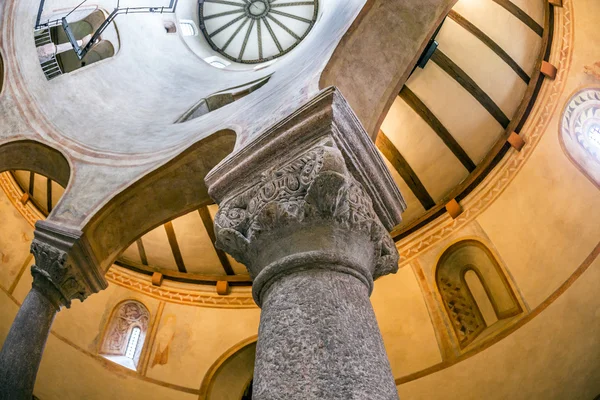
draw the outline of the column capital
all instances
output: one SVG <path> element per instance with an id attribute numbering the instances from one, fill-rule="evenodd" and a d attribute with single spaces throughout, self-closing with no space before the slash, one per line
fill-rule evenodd
<path id="1" fill-rule="evenodd" d="M 253 290 L 255 299 L 260 306 L 262 292 L 274 276 L 300 268 L 325 265 L 359 277 L 371 290 L 373 278 L 397 271 L 398 253 L 388 231 L 401 221 L 400 214 L 405 208 L 405 203 L 375 147 L 341 94 L 333 87 L 322 92 L 293 115 L 271 129 L 215 168 L 206 179 L 211 195 L 221 206 L 215 218 L 216 244 L 246 266 L 254 279 Z"/>
<path id="2" fill-rule="evenodd" d="M 31 269 L 33 277 L 33 287 L 39 291 L 54 304 L 58 311 L 62 307 L 69 308 L 73 299 L 83 301 L 90 295 L 106 288 L 107 282 L 99 271 L 98 264 L 89 245 L 82 232 L 58 226 L 46 221 L 38 221 L 35 226 L 34 239 L 31 245 L 31 252 L 34 256 L 35 262 Z"/>

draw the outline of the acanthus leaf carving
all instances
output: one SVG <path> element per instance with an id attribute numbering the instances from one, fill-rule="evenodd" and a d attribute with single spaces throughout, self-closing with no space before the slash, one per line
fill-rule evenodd
<path id="1" fill-rule="evenodd" d="M 67 253 L 49 244 L 34 240 L 31 245 L 31 251 L 34 255 L 37 264 L 32 266 L 31 271 L 34 278 L 33 285 L 39 290 L 59 309 L 63 306 L 69 308 L 73 299 L 78 299 L 83 302 L 90 293 L 82 283 L 82 279 L 77 272 L 69 262 Z"/>
<path id="2" fill-rule="evenodd" d="M 360 183 L 347 171 L 343 158 L 339 150 L 326 144 L 320 144 L 310 149 L 291 161 L 277 168 L 272 168 L 263 173 L 257 183 L 247 187 L 222 201 L 215 219 L 215 225 L 217 236 L 217 246 L 230 254 L 240 262 L 249 265 L 258 251 L 252 244 L 263 234 L 276 232 L 280 228 L 326 221 L 348 230 L 362 232 L 374 243 L 376 264 L 375 277 L 397 271 L 398 255 L 392 239 L 377 217 L 371 200 Z"/>

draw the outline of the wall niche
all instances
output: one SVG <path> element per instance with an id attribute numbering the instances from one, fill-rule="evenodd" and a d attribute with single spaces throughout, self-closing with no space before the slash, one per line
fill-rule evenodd
<path id="1" fill-rule="evenodd" d="M 141 303 L 135 300 L 126 300 L 117 305 L 114 309 L 104 332 L 100 353 L 105 358 L 132 370 L 136 370 L 142 353 L 150 319 L 150 314 L 147 308 Z"/>
<path id="2" fill-rule="evenodd" d="M 463 240 L 449 247 L 440 257 L 435 274 L 436 284 L 445 310 L 461 349 L 466 347 L 488 330 L 506 320 L 522 313 L 523 309 L 510 285 L 504 272 L 490 250 L 481 242 L 474 240 Z"/>

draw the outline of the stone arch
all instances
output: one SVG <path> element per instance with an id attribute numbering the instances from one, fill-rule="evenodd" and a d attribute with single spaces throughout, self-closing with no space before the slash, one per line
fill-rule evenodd
<path id="1" fill-rule="evenodd" d="M 563 112 L 559 132 L 559 141 L 565 154 L 578 170 L 582 172 L 596 187 L 600 189 L 600 87 L 587 87 L 576 91 L 567 102 Z"/>
<path id="2" fill-rule="evenodd" d="M 240 342 L 225 352 L 214 362 L 205 375 L 200 388 L 200 394 L 199 399 L 204 400 L 239 400 L 248 394 L 248 389 L 252 382 L 253 376 L 257 336 L 253 336 Z"/>
<path id="3" fill-rule="evenodd" d="M 117 194 L 92 217 L 83 230 L 90 242 L 102 270 L 107 271 L 119 254 L 145 233 L 166 222 L 213 202 L 208 193 L 204 179 L 207 173 L 220 161 L 233 151 L 237 134 L 231 130 L 221 130 L 199 141 L 170 161 L 151 172 Z"/>
<path id="4" fill-rule="evenodd" d="M 144 347 L 144 344 L 150 321 L 150 314 L 147 307 L 137 300 L 124 300 L 115 306 L 105 328 L 99 352 L 101 356 L 130 369 L 136 370 Z"/>
<path id="5" fill-rule="evenodd" d="M 411 8 L 411 4 L 402 0 L 367 0 L 363 8 L 334 51 L 320 77 L 319 87 L 335 86 L 342 92 L 370 136 L 375 139 L 386 114 L 409 76 L 429 41 L 457 0 L 446 0 L 421 4 L 417 10 Z M 383 24 L 379 22 L 388 15 L 397 15 L 404 12 L 420 24 L 421 30 L 411 29 L 412 24 Z M 429 32 L 423 32 L 423 27 L 429 27 Z M 407 44 L 410 40 L 414 41 L 408 49 Z M 405 58 L 414 55 L 412 61 Z M 419 38 L 413 35 L 419 31 Z"/>
<path id="6" fill-rule="evenodd" d="M 453 244 L 443 253 L 438 262 L 435 275 L 436 283 L 441 299 L 460 346 L 464 347 L 471 343 L 484 331 L 491 326 L 490 321 L 502 320 L 520 314 L 523 310 L 503 270 L 490 250 L 482 243 L 476 240 L 469 239 Z M 473 283 L 469 284 L 465 278 L 469 271 L 474 272 L 484 290 L 474 290 Z M 495 319 L 483 316 L 482 309 L 487 302 L 491 303 Z"/>
<path id="7" fill-rule="evenodd" d="M 0 172 L 11 170 L 27 170 L 47 177 L 57 182 L 63 187 L 67 187 L 70 178 L 71 170 L 69 163 L 66 157 L 59 151 L 39 142 L 28 140 L 20 140 L 0 145 Z"/>

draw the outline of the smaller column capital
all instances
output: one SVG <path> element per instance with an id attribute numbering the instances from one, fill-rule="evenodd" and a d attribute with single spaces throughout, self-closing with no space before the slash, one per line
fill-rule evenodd
<path id="1" fill-rule="evenodd" d="M 85 300 L 90 294 L 95 293 L 107 287 L 107 282 L 99 271 L 98 264 L 82 232 L 59 227 L 47 221 L 37 221 L 34 233 L 34 239 L 31 245 L 31 252 L 35 257 L 35 263 L 30 270 L 33 276 L 33 287 L 49 299 L 58 311 L 62 307 L 69 308 L 73 299 Z"/>

